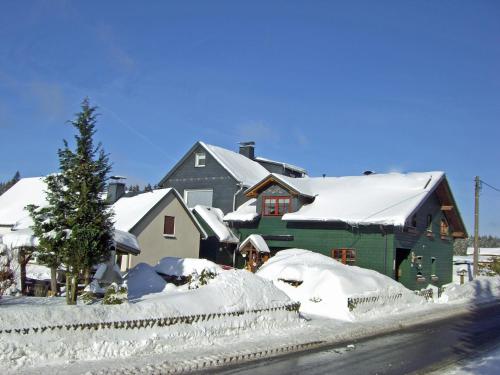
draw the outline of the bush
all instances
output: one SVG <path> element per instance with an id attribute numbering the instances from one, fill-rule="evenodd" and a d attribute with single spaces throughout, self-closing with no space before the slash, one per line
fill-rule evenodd
<path id="1" fill-rule="evenodd" d="M 0 244 L 0 299 L 5 291 L 9 289 L 13 285 L 14 281 L 14 273 L 11 268 L 12 255 L 6 246 Z"/>
<path id="2" fill-rule="evenodd" d="M 102 303 L 106 305 L 122 304 L 122 303 L 127 301 L 127 297 L 128 291 L 127 287 L 123 285 L 119 287 L 116 283 L 112 283 L 106 290 Z"/>
<path id="3" fill-rule="evenodd" d="M 200 287 L 208 284 L 210 280 L 214 279 L 217 275 L 217 273 L 212 272 L 206 269 L 203 269 L 201 273 L 201 274 L 196 273 L 196 272 L 191 275 L 189 283 L 189 289 L 196 289 Z"/>

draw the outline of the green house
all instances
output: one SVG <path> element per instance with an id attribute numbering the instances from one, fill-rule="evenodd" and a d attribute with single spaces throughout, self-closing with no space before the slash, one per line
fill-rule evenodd
<path id="1" fill-rule="evenodd" d="M 466 237 L 467 233 L 444 173 L 439 172 L 401 174 L 397 173 L 341 177 L 291 178 L 276 174 L 271 174 L 244 192 L 250 200 L 224 217 L 239 235 L 241 241 L 251 234 L 260 234 L 266 241 L 273 254 L 282 249 L 299 248 L 316 251 L 345 263 L 375 270 L 399 281 L 410 289 L 419 289 L 430 284 L 440 286 L 452 281 L 453 239 Z"/>

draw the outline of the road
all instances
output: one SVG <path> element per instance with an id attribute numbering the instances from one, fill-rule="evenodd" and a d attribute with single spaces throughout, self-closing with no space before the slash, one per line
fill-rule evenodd
<path id="1" fill-rule="evenodd" d="M 475 357 L 479 353 L 500 346 L 500 303 L 471 310 L 465 314 L 423 325 L 416 326 L 399 331 L 354 342 L 345 343 L 305 352 L 289 354 L 279 357 L 213 370 L 208 373 L 227 374 L 306 374 L 310 375 L 321 374 L 347 374 L 351 375 L 362 374 L 425 374 L 464 359 Z"/>

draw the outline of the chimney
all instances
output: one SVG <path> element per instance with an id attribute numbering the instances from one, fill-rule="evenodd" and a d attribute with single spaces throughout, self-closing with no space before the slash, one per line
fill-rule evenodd
<path id="1" fill-rule="evenodd" d="M 248 141 L 246 142 L 239 142 L 240 147 L 239 148 L 239 152 L 242 156 L 243 155 L 252 160 L 254 160 L 255 156 L 255 142 L 253 141 Z"/>
<path id="2" fill-rule="evenodd" d="M 110 179 L 111 180 L 108 185 L 108 192 L 107 199 L 106 199 L 109 204 L 112 204 L 119 200 L 125 193 L 125 188 L 126 190 L 125 183 L 122 181 L 126 178 L 122 176 L 111 176 Z"/>

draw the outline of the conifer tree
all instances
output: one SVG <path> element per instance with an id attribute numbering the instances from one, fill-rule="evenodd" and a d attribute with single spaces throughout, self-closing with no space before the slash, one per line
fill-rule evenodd
<path id="1" fill-rule="evenodd" d="M 70 124 L 78 131 L 75 136 L 76 150 L 72 150 L 64 139 L 64 147 L 58 151 L 60 167 L 60 173 L 46 178 L 49 205 L 45 208 L 29 207 L 35 223 L 33 228 L 40 242 L 41 260 L 51 267 L 63 263 L 66 267 L 66 299 L 68 304 L 76 304 L 78 280 L 83 274 L 88 274 L 92 266 L 109 259 L 112 242 L 112 215 L 106 207 L 105 202 L 102 198 L 108 173 L 110 169 L 109 161 L 100 144 L 95 147 L 93 141 L 96 122 L 96 107 L 91 107 L 87 98 L 82 102 L 82 110 Z"/>

